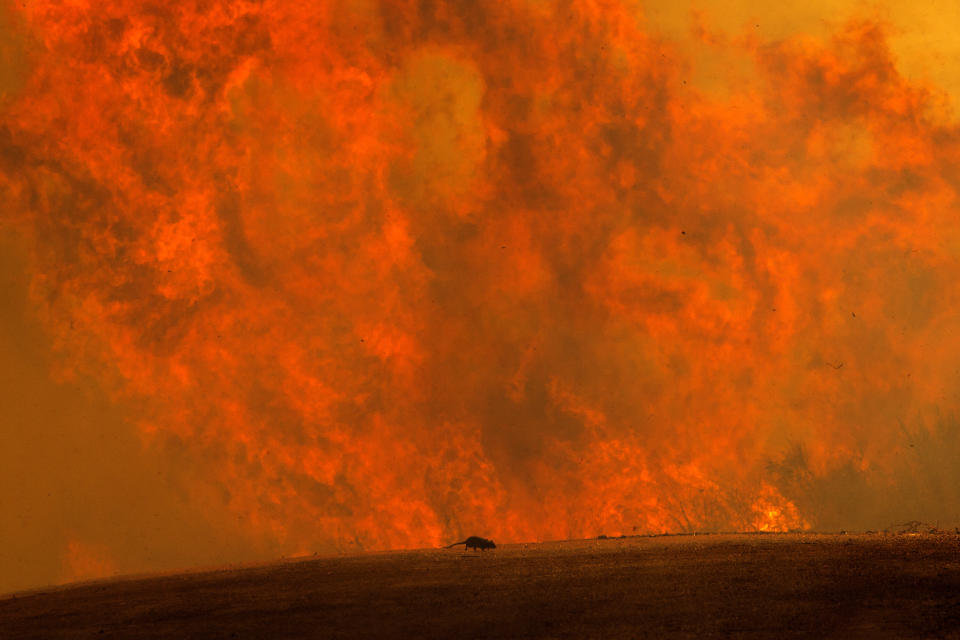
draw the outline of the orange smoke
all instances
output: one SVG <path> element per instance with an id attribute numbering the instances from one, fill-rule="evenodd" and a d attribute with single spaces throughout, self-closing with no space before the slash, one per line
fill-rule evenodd
<path id="1" fill-rule="evenodd" d="M 114 565 L 110 558 L 109 550 L 99 546 L 91 546 L 76 540 L 71 540 L 67 545 L 67 552 L 64 559 L 65 568 L 64 575 L 66 580 L 72 581 L 96 578 L 105 576 L 114 572 Z"/>
<path id="2" fill-rule="evenodd" d="M 917 457 L 959 447 L 948 416 L 957 404 L 958 297 L 957 130 L 941 115 L 939 94 L 901 78 L 876 23 L 852 23 L 829 40 L 740 38 L 723 44 L 751 57 L 753 80 L 727 96 L 706 95 L 685 82 L 690 65 L 670 42 L 652 36 L 632 1 L 455 3 L 387 0 L 316 6 L 280 2 L 56 3 L 37 0 L 9 10 L 25 60 L 22 80 L 3 96 L 0 130 L 2 220 L 30 240 L 31 299 L 55 346 L 59 377 L 94 376 L 115 399 L 135 408 L 145 446 L 163 451 L 196 502 L 228 505 L 246 527 L 296 550 L 425 546 L 480 532 L 503 542 L 625 533 L 884 526 L 910 503 L 928 515 L 956 516 L 955 463 Z"/>

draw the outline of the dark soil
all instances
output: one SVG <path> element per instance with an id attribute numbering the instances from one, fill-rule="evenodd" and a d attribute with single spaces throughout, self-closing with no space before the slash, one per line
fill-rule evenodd
<path id="1" fill-rule="evenodd" d="M 367 638 L 700 638 L 704 637 L 851 638 L 960 638 L 960 535 L 876 535 L 864 536 L 791 534 L 642 537 L 502 546 L 493 551 L 429 550 L 307 559 L 239 569 L 95 582 L 0 598 L 0 638 Z"/>

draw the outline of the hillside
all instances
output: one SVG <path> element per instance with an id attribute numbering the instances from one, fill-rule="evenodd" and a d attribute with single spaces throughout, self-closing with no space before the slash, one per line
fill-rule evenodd
<path id="1" fill-rule="evenodd" d="M 790 534 L 639 537 L 500 546 L 495 551 L 423 550 L 289 560 L 276 564 L 133 579 L 117 579 L 18 594 L 0 600 L 0 629 L 4 638 L 119 638 L 416 637 L 420 638 L 701 637 L 712 635 L 742 637 L 960 637 L 960 535 L 822 535 Z"/>

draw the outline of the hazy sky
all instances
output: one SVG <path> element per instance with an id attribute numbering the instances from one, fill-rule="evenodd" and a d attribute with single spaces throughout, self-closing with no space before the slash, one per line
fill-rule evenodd
<path id="1" fill-rule="evenodd" d="M 367 0 L 324 10 L 278 2 L 182 3 L 175 8 L 130 2 L 5 3 L 0 22 L 0 389 L 0 591 L 93 577 L 322 552 L 437 545 L 477 533 L 503 542 L 665 531 L 880 528 L 914 518 L 960 525 L 958 284 L 960 139 L 955 112 L 960 93 L 960 10 L 955 3 L 843 3 L 507 2 L 492 4 Z"/>

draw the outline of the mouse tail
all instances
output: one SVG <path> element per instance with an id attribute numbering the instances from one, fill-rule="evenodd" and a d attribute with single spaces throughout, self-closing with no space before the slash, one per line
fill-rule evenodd
<path id="1" fill-rule="evenodd" d="M 443 548 L 451 548 L 454 546 L 461 544 L 465 544 L 466 543 L 466 539 L 465 541 L 456 542 L 446 546 L 446 547 Z"/>

